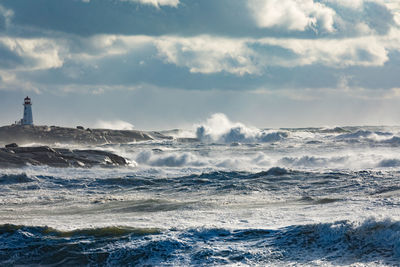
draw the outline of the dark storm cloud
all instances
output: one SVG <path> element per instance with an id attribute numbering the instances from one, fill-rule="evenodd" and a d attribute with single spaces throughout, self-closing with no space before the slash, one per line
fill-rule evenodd
<path id="1" fill-rule="evenodd" d="M 167 6 L 160 8 L 129 1 L 107 0 L 93 0 L 87 3 L 82 1 L 72 0 L 59 0 L 55 1 L 43 0 L 32 1 L 20 0 L 6 0 L 1 3 L 7 8 L 14 10 L 15 14 L 12 22 L 21 26 L 26 26 L 86 36 L 97 34 L 116 34 L 135 35 L 139 34 L 150 35 L 177 34 L 194 35 L 204 33 L 223 33 L 237 35 L 248 33 L 251 18 L 243 10 L 245 2 L 236 0 L 224 1 L 213 1 L 209 0 L 197 1 L 186 1 L 181 3 L 178 8 Z M 225 7 L 229 3 L 230 9 Z"/>
<path id="2" fill-rule="evenodd" d="M 4 0 L 0 3 L 7 8 L 14 11 L 13 23 L 19 26 L 86 36 L 101 34 L 148 35 L 154 36 L 175 34 L 185 36 L 192 36 L 202 34 L 237 37 L 263 37 L 267 36 L 284 37 L 291 36 L 305 38 L 330 36 L 323 28 L 320 21 L 310 27 L 300 31 L 295 31 L 279 27 L 279 21 L 277 27 L 258 27 L 256 19 L 251 11 L 252 1 L 234 0 L 204 0 L 200 1 L 182 0 L 177 7 L 169 6 L 164 6 L 160 8 L 131 1 L 111 0 L 92 0 L 88 2 L 77 0 L 37 0 L 33 1 L 21 0 Z M 393 23 L 392 13 L 383 5 L 367 1 L 359 10 L 341 6 L 330 2 L 320 1 L 328 7 L 333 9 L 336 14 L 334 24 L 336 37 L 341 35 L 358 34 L 353 28 L 358 22 L 364 22 L 372 29 L 382 34 L 386 33 Z M 41 31 L 30 32 L 39 35 Z M 21 34 L 26 34 L 24 30 L 19 30 Z M 306 15 L 313 16 L 303 9 Z"/>

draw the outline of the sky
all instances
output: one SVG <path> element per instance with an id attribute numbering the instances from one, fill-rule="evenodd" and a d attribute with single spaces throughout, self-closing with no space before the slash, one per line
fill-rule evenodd
<path id="1" fill-rule="evenodd" d="M 205 120 L 215 113 L 225 113 L 231 120 L 262 128 L 360 125 L 400 125 L 400 0 L 147 0 L 0 0 L 0 125 L 8 125 L 21 118 L 23 97 L 32 97 L 34 124 L 47 125 L 128 128 L 155 130 L 189 127 Z"/>

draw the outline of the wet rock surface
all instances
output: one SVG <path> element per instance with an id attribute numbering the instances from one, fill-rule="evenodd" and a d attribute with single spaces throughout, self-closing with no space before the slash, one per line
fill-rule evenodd
<path id="1" fill-rule="evenodd" d="M 0 148 L 0 168 L 11 168 L 20 167 L 28 165 L 45 165 L 53 167 L 88 167 L 101 166 L 105 167 L 116 166 L 126 166 L 128 163 L 124 158 L 110 152 L 98 150 L 74 150 L 59 148 L 53 148 L 46 146 L 41 146 L 37 147 L 16 147 Z"/>
<path id="2" fill-rule="evenodd" d="M 70 128 L 54 126 L 42 126 L 20 125 L 12 125 L 0 127 L 0 144 L 4 145 L 11 143 L 16 143 L 22 145 L 32 143 L 37 143 L 49 145 L 57 144 L 74 144 L 97 145 L 111 143 L 128 143 L 138 141 L 143 141 L 157 139 L 171 139 L 169 137 L 157 132 L 148 132 L 132 130 L 118 130 L 96 129 L 84 129 L 83 127 L 75 128 Z"/>

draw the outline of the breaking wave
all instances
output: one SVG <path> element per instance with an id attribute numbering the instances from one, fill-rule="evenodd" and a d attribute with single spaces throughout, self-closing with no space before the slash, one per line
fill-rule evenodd
<path id="1" fill-rule="evenodd" d="M 196 132 L 196 136 L 200 141 L 204 142 L 213 143 L 228 143 L 239 142 L 243 143 L 266 142 L 275 142 L 283 140 L 289 136 L 288 132 L 282 131 L 275 132 L 262 130 L 252 127 L 248 127 L 241 123 L 234 123 L 229 120 L 225 115 L 221 113 L 217 113 L 212 115 L 204 124 L 197 126 Z"/>
<path id="2" fill-rule="evenodd" d="M 335 157 L 329 158 L 310 156 L 304 156 L 299 158 L 297 157 L 284 157 L 278 162 L 286 166 L 297 167 L 301 166 L 302 167 L 322 167 L 339 165 L 343 165 L 348 159 L 348 157 Z"/>
<path id="3" fill-rule="evenodd" d="M 193 154 L 187 152 L 181 153 L 170 153 L 166 155 L 162 154 L 161 155 L 157 154 L 152 151 L 143 151 L 138 154 L 136 158 L 136 162 L 140 164 L 146 164 L 151 166 L 164 167 L 171 167 L 194 166 L 203 166 L 207 163 L 201 160 Z"/>
<path id="4" fill-rule="evenodd" d="M 377 143 L 396 143 L 398 137 L 393 136 L 393 133 L 389 132 L 377 131 L 364 130 L 360 129 L 354 132 L 341 134 L 337 136 L 336 135 L 336 140 L 341 140 L 349 142 L 357 142 L 364 141 L 372 143 L 376 142 Z"/>
<path id="5" fill-rule="evenodd" d="M 180 265 L 223 265 L 227 264 L 266 265 L 305 264 L 332 263 L 342 265 L 379 263 L 390 265 L 397 264 L 400 259 L 400 222 L 389 220 L 379 221 L 368 219 L 362 222 L 339 221 L 330 223 L 295 225 L 277 229 L 240 229 L 236 230 L 215 228 L 171 229 L 167 230 L 120 227 L 111 227 L 65 231 L 61 231 L 47 227 L 4 225 L 0 226 L 0 264 L 5 265 L 61 265 L 155 265 L 159 266 Z"/>

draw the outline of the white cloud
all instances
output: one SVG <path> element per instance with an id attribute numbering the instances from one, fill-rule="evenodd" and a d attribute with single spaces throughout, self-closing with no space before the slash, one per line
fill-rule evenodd
<path id="1" fill-rule="evenodd" d="M 400 1 L 396 0 L 383 0 L 387 8 L 393 13 L 394 19 L 398 26 L 400 26 Z"/>
<path id="2" fill-rule="evenodd" d="M 35 70 L 55 68 L 61 67 L 63 64 L 63 57 L 61 54 L 64 49 L 63 45 L 62 45 L 51 39 L 40 38 L 32 39 L 22 38 L 0 37 L 0 44 L 8 49 L 10 53 L 14 54 L 21 58 L 24 64 L 16 67 L 19 70 Z"/>
<path id="3" fill-rule="evenodd" d="M 40 86 L 29 81 L 25 81 L 21 79 L 19 79 L 15 73 L 10 71 L 4 71 L 0 70 L 0 90 L 8 91 L 15 90 L 21 90 L 29 92 L 34 92 L 38 94 L 40 94 L 41 93 Z"/>
<path id="4" fill-rule="evenodd" d="M 152 37 L 140 35 L 131 36 L 115 35 L 110 35 L 103 34 L 99 35 L 96 35 L 89 38 L 80 38 L 81 45 L 80 50 L 75 51 L 72 55 L 76 60 L 91 60 L 105 57 L 109 57 L 126 54 L 129 51 L 133 50 L 150 45 L 154 38 Z"/>
<path id="5" fill-rule="evenodd" d="M 339 39 L 306 39 L 284 38 L 237 38 L 217 37 L 206 35 L 191 37 L 164 36 L 160 37 L 139 36 L 101 35 L 81 39 L 82 48 L 78 49 L 68 42 L 54 39 L 33 39 L 0 37 L 0 44 L 12 53 L 22 59 L 22 64 L 17 65 L 12 69 L 2 69 L 10 71 L 31 71 L 63 67 L 65 61 L 82 64 L 82 66 L 92 66 L 98 68 L 102 58 L 141 53 L 142 48 L 152 47 L 157 50 L 158 54 L 148 55 L 152 57 L 157 56 L 165 62 L 180 67 L 187 68 L 190 72 L 207 74 L 225 72 L 240 76 L 245 74 L 262 75 L 268 66 L 275 66 L 290 67 L 317 64 L 338 68 L 344 68 L 350 66 L 381 66 L 389 60 L 388 55 L 390 50 L 400 50 L 400 30 L 394 28 L 385 36 L 371 36 Z M 81 75 L 77 69 L 70 73 L 74 79 Z"/>
<path id="6" fill-rule="evenodd" d="M 273 64 L 290 67 L 291 66 L 301 66 L 315 64 L 320 64 L 339 68 L 351 66 L 382 66 L 388 59 L 388 51 L 385 46 L 385 43 L 377 37 L 369 36 L 371 37 L 365 37 L 342 39 L 330 39 L 306 40 L 300 39 L 277 39 L 271 38 L 269 39 L 259 40 L 266 45 L 276 45 L 287 49 L 293 52 L 296 56 L 292 58 L 281 57 Z"/>
<path id="7" fill-rule="evenodd" d="M 248 0 L 248 6 L 253 14 L 255 20 L 258 26 L 262 28 L 270 28 L 274 27 L 297 31 L 304 31 L 308 28 L 321 29 L 324 31 L 331 32 L 335 31 L 334 24 L 335 11 L 321 3 L 315 2 L 311 0 Z"/>
<path id="8" fill-rule="evenodd" d="M 191 72 L 198 73 L 214 73 L 223 71 L 239 75 L 250 74 L 254 74 L 259 72 L 258 68 L 255 64 L 257 61 L 253 59 L 258 55 L 252 49 L 248 48 L 243 40 L 237 40 L 226 38 L 222 38 L 207 36 L 200 36 L 188 38 L 176 37 L 170 37 L 166 36 L 159 39 L 155 39 L 154 42 L 159 52 L 159 55 L 169 63 L 172 63 L 182 67 L 187 67 Z"/>
<path id="9" fill-rule="evenodd" d="M 341 33 L 347 36 L 359 36 L 371 33 L 375 31 L 381 33 L 387 29 L 393 22 L 393 18 L 400 26 L 400 2 L 397 0 L 249 0 L 247 5 L 257 26 L 261 28 L 275 28 L 280 30 L 297 31 L 304 31 L 312 29 L 317 33 L 327 33 L 335 35 Z M 379 6 L 384 8 L 374 10 Z M 384 12 L 385 8 L 388 12 Z"/>
<path id="10" fill-rule="evenodd" d="M 251 74 L 262 74 L 267 66 L 278 66 L 289 67 L 319 64 L 336 68 L 344 68 L 350 66 L 381 66 L 389 60 L 388 55 L 389 49 L 393 49 L 396 42 L 394 37 L 377 37 L 373 36 L 342 39 L 298 39 L 284 38 L 240 39 L 220 38 L 208 36 L 198 36 L 189 38 L 167 37 L 154 40 L 160 56 L 170 63 L 186 68 L 195 73 L 209 73 L 226 72 L 238 75 Z"/>
<path id="11" fill-rule="evenodd" d="M 177 7 L 179 4 L 179 0 L 128 0 L 129 1 L 137 2 L 140 3 L 150 5 L 152 5 L 156 7 L 164 6 L 168 6 Z"/>
<path id="12" fill-rule="evenodd" d="M 134 127 L 135 126 L 130 123 L 125 121 L 120 120 L 108 121 L 98 120 L 94 126 L 94 128 L 106 129 L 123 130 L 133 130 Z"/>
<path id="13" fill-rule="evenodd" d="M 382 42 L 384 42 L 386 47 L 391 50 L 399 51 L 400 53 L 400 28 L 392 28 L 389 33 L 385 36 L 381 37 Z"/>

